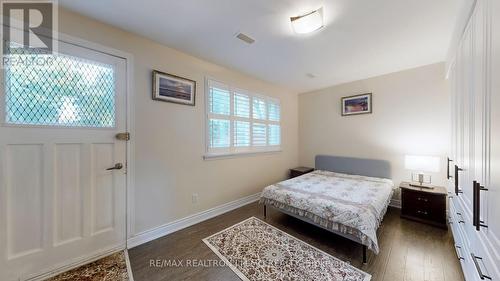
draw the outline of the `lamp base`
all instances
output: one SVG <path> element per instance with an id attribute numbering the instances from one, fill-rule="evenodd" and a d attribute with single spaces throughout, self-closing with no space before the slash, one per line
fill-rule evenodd
<path id="1" fill-rule="evenodd" d="M 411 187 L 415 187 L 429 189 L 434 189 L 434 186 L 430 185 L 428 185 L 417 183 L 411 183 L 409 184 Z"/>

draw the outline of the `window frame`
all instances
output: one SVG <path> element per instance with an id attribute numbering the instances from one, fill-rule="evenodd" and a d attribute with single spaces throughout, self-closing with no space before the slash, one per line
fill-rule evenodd
<path id="1" fill-rule="evenodd" d="M 267 153 L 272 153 L 281 152 L 282 139 L 281 108 L 281 103 L 279 99 L 239 88 L 210 77 L 205 77 L 205 112 L 204 116 L 205 132 L 205 150 L 204 159 L 235 157 L 247 155 Z M 229 139 L 229 148 L 210 148 L 210 119 L 230 120 Z M 214 85 L 229 92 L 230 96 L 230 111 L 229 115 L 216 114 L 211 113 L 210 102 L 210 90 Z M 249 122 L 249 146 L 238 147 L 234 145 L 235 141 L 235 121 Z M 235 94 L 245 95 L 249 97 L 249 116 L 248 118 L 235 115 Z M 266 145 L 262 146 L 253 146 L 253 123 L 265 124 L 266 128 Z M 254 98 L 265 99 L 266 113 L 266 119 L 253 119 L 253 104 Z M 269 125 L 278 125 L 280 129 L 280 141 L 279 145 L 269 145 Z M 273 121 L 269 120 L 269 102 L 273 102 L 279 106 L 279 121 Z"/>

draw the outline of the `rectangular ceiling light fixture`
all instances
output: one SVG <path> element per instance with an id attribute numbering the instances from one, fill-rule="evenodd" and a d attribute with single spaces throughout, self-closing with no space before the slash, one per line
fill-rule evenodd
<path id="1" fill-rule="evenodd" d="M 303 34 L 312 32 L 318 30 L 324 26 L 323 19 L 323 8 L 318 9 L 303 15 L 290 18 L 292 27 L 295 33 L 299 34 Z"/>

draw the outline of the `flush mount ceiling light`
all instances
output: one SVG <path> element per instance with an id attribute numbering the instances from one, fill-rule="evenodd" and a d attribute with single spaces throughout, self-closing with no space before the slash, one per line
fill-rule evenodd
<path id="1" fill-rule="evenodd" d="M 290 18 L 292 27 L 296 34 L 303 34 L 312 32 L 317 30 L 323 27 L 323 8 L 318 9 L 303 15 Z"/>

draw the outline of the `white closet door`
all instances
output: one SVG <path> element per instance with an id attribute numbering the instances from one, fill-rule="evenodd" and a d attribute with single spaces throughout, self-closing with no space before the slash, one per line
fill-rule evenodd
<path id="1" fill-rule="evenodd" d="M 500 1 L 490 0 L 485 2 L 484 9 L 487 21 L 487 26 L 486 33 L 489 39 L 487 42 L 487 69 L 489 73 L 487 77 L 486 116 L 488 116 L 486 123 L 486 141 L 485 182 L 484 186 L 489 190 L 482 193 L 481 201 L 482 207 L 481 211 L 484 222 L 488 227 L 482 228 L 479 232 L 480 235 L 478 240 L 485 252 L 479 254 L 486 255 L 486 260 L 489 261 L 488 268 L 490 274 L 497 278 L 492 280 L 499 280 L 500 276 Z"/>
<path id="2" fill-rule="evenodd" d="M 472 124 L 472 146 L 471 155 L 472 163 L 471 180 L 475 180 L 482 185 L 485 185 L 486 139 L 486 81 L 487 83 L 486 74 L 486 20 L 483 2 L 479 2 L 476 8 L 472 19 L 473 39 L 473 66 L 472 70 L 473 80 L 473 86 L 472 90 L 473 96 L 472 116 L 473 120 Z"/>

